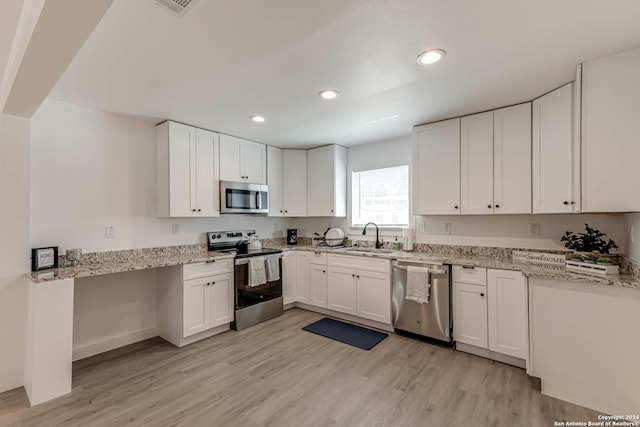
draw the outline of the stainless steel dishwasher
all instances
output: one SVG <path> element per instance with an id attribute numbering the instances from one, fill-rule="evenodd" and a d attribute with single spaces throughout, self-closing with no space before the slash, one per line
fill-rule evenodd
<path id="1" fill-rule="evenodd" d="M 450 344 L 452 340 L 452 323 L 450 265 L 400 261 L 393 260 L 392 265 L 392 315 L 393 325 L 396 330 L 408 332 L 441 341 Z M 427 276 L 428 296 L 425 303 L 420 303 L 406 299 L 407 291 L 407 266 L 421 267 L 427 269 Z"/>

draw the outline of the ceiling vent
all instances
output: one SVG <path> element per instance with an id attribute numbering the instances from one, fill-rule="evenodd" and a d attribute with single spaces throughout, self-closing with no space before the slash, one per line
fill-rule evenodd
<path id="1" fill-rule="evenodd" d="M 168 8 L 175 13 L 181 16 L 186 15 L 200 0 L 156 0 L 157 3 L 164 6 Z"/>

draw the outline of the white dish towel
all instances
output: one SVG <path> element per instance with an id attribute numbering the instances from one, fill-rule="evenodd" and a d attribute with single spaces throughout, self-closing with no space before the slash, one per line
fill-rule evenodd
<path id="1" fill-rule="evenodd" d="M 266 257 L 266 273 L 268 282 L 276 281 L 280 279 L 280 267 L 279 263 L 280 255 L 270 255 Z"/>
<path id="2" fill-rule="evenodd" d="M 414 301 L 421 304 L 428 303 L 430 285 L 428 282 L 428 277 L 429 273 L 428 268 L 409 266 L 407 266 L 407 290 L 405 299 Z"/>
<path id="3" fill-rule="evenodd" d="M 250 257 L 248 265 L 249 270 L 248 272 L 249 280 L 248 287 L 254 287 L 259 286 L 266 283 L 265 257 L 260 256 L 258 257 Z"/>

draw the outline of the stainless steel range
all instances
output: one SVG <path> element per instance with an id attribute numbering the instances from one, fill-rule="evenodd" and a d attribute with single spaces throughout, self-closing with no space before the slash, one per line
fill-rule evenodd
<path id="1" fill-rule="evenodd" d="M 265 248 L 253 250 L 248 249 L 249 237 L 254 234 L 256 230 L 241 230 L 239 231 L 217 231 L 207 233 L 209 251 L 234 253 L 235 315 L 234 322 L 230 323 L 233 330 L 241 330 L 283 314 L 282 281 L 282 249 Z"/>

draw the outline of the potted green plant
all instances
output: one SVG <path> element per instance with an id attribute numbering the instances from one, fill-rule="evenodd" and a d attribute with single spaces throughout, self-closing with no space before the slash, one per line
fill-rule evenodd
<path id="1" fill-rule="evenodd" d="M 612 249 L 617 249 L 618 247 L 613 240 L 609 238 L 608 241 L 603 238 L 607 235 L 598 230 L 589 226 L 588 224 L 585 224 L 585 233 L 575 233 L 567 231 L 561 239 L 565 244 L 566 247 L 575 251 L 583 253 L 582 260 L 589 262 L 596 262 L 599 257 L 593 253 L 604 254 L 609 254 Z"/>
<path id="2" fill-rule="evenodd" d="M 597 264 L 604 265 L 614 265 L 614 263 L 612 259 L 608 257 L 599 257 L 597 260 Z"/>

